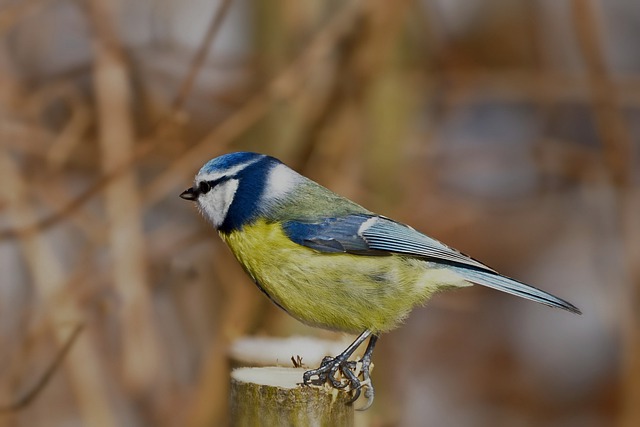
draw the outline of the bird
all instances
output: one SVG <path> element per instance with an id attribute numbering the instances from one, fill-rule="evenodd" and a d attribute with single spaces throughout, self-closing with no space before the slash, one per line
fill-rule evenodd
<path id="1" fill-rule="evenodd" d="M 201 213 L 212 225 L 259 289 L 276 305 L 301 322 L 311 326 L 360 335 L 339 355 L 325 357 L 318 368 L 304 372 L 302 384 L 325 384 L 352 393 L 348 402 L 356 402 L 363 390 L 367 401 L 362 410 L 370 407 L 375 396 L 370 374 L 372 353 L 380 335 L 399 326 L 414 307 L 424 304 L 434 293 L 443 290 L 480 285 L 581 315 L 576 306 L 549 293 L 500 274 L 486 265 L 402 223 L 375 213 L 300 174 L 274 157 L 254 152 L 232 152 L 214 158 L 204 164 L 195 177 L 193 186 L 182 192 L 179 197 L 195 202 Z M 368 339 L 359 367 L 349 358 Z"/>

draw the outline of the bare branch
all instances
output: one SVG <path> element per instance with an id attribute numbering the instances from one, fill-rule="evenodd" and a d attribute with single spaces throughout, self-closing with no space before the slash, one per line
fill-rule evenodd
<path id="1" fill-rule="evenodd" d="M 51 363 L 39 378 L 34 385 L 15 401 L 7 405 L 0 405 L 0 414 L 5 413 L 15 412 L 23 409 L 33 402 L 34 400 L 47 385 L 53 376 L 59 369 L 62 363 L 73 346 L 77 338 L 85 326 L 81 324 L 77 324 L 74 328 L 68 339 L 60 349 Z"/>

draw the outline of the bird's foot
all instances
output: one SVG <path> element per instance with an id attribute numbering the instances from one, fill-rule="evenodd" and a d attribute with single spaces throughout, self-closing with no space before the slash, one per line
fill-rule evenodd
<path id="1" fill-rule="evenodd" d="M 325 357 L 322 362 L 319 368 L 313 370 L 307 371 L 303 374 L 303 385 L 314 384 L 321 385 L 327 382 L 334 388 L 353 392 L 353 396 L 347 403 L 353 403 L 359 398 L 363 389 L 367 402 L 364 407 L 357 410 L 365 410 L 369 408 L 373 402 L 374 396 L 374 391 L 370 376 L 371 361 L 370 355 L 366 355 L 359 361 L 350 361 L 342 354 L 335 357 Z M 336 378 L 339 371 L 344 380 Z M 315 376 L 319 377 L 316 381 L 311 379 Z M 359 375 L 362 375 L 363 379 L 358 379 Z"/>
<path id="2" fill-rule="evenodd" d="M 359 382 L 354 373 L 356 366 L 356 362 L 347 360 L 342 354 L 336 357 L 332 357 L 328 356 L 323 359 L 319 368 L 307 371 L 303 374 L 303 384 L 308 385 L 312 383 L 317 385 L 321 385 L 328 382 L 335 388 L 340 389 L 344 389 L 352 382 L 353 378 Z M 337 378 L 338 371 L 346 378 L 346 382 Z M 312 379 L 315 375 L 319 378 L 314 381 Z"/>

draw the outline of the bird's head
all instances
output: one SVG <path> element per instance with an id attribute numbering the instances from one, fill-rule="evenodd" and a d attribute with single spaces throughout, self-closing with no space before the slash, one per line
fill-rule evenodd
<path id="1" fill-rule="evenodd" d="M 278 160 L 266 155 L 248 152 L 236 152 L 217 157 L 207 162 L 200 170 L 194 179 L 194 186 L 181 193 L 180 197 L 187 200 L 195 201 L 203 214 L 220 231 L 230 231 L 239 228 L 266 213 L 281 200 L 286 198 L 301 180 L 301 176 Z"/>

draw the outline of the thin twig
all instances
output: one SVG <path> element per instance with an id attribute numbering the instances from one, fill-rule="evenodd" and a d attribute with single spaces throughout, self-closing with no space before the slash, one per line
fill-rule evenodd
<path id="1" fill-rule="evenodd" d="M 602 33 L 591 0 L 573 0 L 574 23 L 581 52 L 586 65 L 592 98 L 592 106 L 596 123 L 602 142 L 605 161 L 613 182 L 618 187 L 624 187 L 629 181 L 631 169 L 631 139 L 627 126 L 621 113 L 614 85 L 609 75 L 608 68 L 602 46 Z"/>
<path id="2" fill-rule="evenodd" d="M 74 329 L 69 337 L 45 371 L 31 388 L 14 402 L 7 405 L 0 405 L 0 413 L 6 413 L 15 412 L 23 409 L 31 403 L 47 385 L 53 376 L 59 369 L 62 363 L 73 346 L 80 333 L 83 329 L 85 325 L 79 324 L 74 327 Z"/>
<path id="3" fill-rule="evenodd" d="M 48 216 L 30 225 L 24 227 L 4 229 L 0 231 L 0 240 L 11 239 L 15 239 L 28 234 L 43 231 L 63 221 L 95 196 L 114 180 L 126 172 L 135 164 L 144 158 L 151 152 L 155 145 L 153 141 L 150 140 L 145 143 L 140 144 L 134 149 L 134 153 L 129 160 L 123 163 L 108 173 L 103 174 L 97 181 L 75 198 L 71 200 L 59 210 Z"/>
<path id="4" fill-rule="evenodd" d="M 172 104 L 172 112 L 174 115 L 178 113 L 182 110 L 187 99 L 192 89 L 198 74 L 207 56 L 209 50 L 212 45 L 216 35 L 222 24 L 229 8 L 233 0 L 223 0 L 219 7 L 215 12 L 210 22 L 205 35 L 192 61 L 186 77 L 181 86 L 177 96 Z"/>

